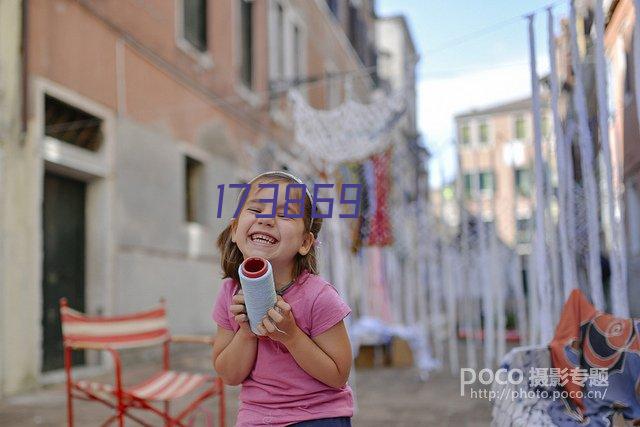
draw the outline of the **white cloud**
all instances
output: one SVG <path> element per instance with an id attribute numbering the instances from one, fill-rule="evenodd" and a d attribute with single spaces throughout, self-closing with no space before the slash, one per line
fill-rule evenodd
<path id="1" fill-rule="evenodd" d="M 530 95 L 530 77 L 529 64 L 521 62 L 517 63 L 498 64 L 490 68 L 443 78 L 425 78 L 418 83 L 418 125 L 433 155 L 430 165 L 431 185 L 440 185 L 439 163 L 443 165 L 446 179 L 452 178 L 455 173 L 455 153 L 451 144 L 455 136 L 453 120 L 455 115 L 476 108 L 481 108 L 521 98 Z M 548 70 L 548 61 L 543 57 L 538 60 L 540 70 Z"/>

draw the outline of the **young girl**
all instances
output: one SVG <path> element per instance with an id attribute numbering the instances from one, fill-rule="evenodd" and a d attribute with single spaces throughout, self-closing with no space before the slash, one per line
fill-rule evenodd
<path id="1" fill-rule="evenodd" d="M 333 286 L 317 274 L 315 241 L 321 228 L 322 219 L 311 217 L 312 199 L 308 189 L 305 196 L 303 217 L 291 218 L 292 213 L 299 214 L 300 204 L 290 203 L 285 217 L 286 185 L 303 183 L 297 178 L 285 172 L 267 172 L 252 179 L 249 195 L 239 214 L 218 237 L 224 279 L 213 310 L 213 318 L 218 325 L 213 354 L 214 369 L 227 385 L 242 384 L 237 426 L 273 425 L 278 426 L 349 426 L 353 411 L 353 394 L 347 382 L 352 362 L 351 346 L 343 320 L 351 311 Z M 237 269 L 244 259 L 256 256 L 268 259 L 272 266 L 277 296 L 276 306 L 269 311 L 257 328 L 262 336 L 255 335 L 250 329 Z M 273 188 L 259 188 L 260 182 L 279 185 L 275 218 L 260 218 L 255 215 L 272 213 L 272 202 L 262 203 L 258 200 L 273 198 Z M 303 196 L 291 191 L 290 198 Z M 299 186 L 290 190 L 302 191 Z"/>

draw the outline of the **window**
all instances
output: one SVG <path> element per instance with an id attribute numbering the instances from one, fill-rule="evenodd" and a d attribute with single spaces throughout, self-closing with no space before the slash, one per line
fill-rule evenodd
<path id="1" fill-rule="evenodd" d="M 340 83 L 340 79 L 333 77 L 333 75 L 336 71 L 335 63 L 331 62 L 328 62 L 325 67 L 325 76 L 328 77 L 324 80 L 325 92 L 325 108 L 330 109 L 334 108 L 341 103 Z"/>
<path id="2" fill-rule="evenodd" d="M 461 132 L 461 140 L 462 144 L 466 144 L 465 145 L 470 143 L 470 128 L 468 122 L 465 122 L 461 127 L 460 134 Z"/>
<path id="3" fill-rule="evenodd" d="M 299 27 L 297 25 L 293 25 L 293 71 L 293 76 L 296 81 L 302 77 L 301 72 L 301 59 L 302 55 L 301 48 L 301 36 Z"/>
<path id="4" fill-rule="evenodd" d="M 201 196 L 202 190 L 202 185 L 203 165 L 198 161 L 186 155 L 185 160 L 185 218 L 187 222 L 197 222 L 202 223 L 204 219 L 201 210 L 201 202 L 203 201 Z"/>
<path id="5" fill-rule="evenodd" d="M 630 52 L 625 53 L 625 75 L 624 98 L 624 105 L 628 106 L 634 96 L 633 91 L 634 84 L 632 83 L 633 79 L 633 64 L 634 64 L 631 51 Z"/>
<path id="6" fill-rule="evenodd" d="M 522 196 L 529 197 L 531 196 L 531 173 L 530 169 L 515 169 L 515 187 L 517 194 Z"/>
<path id="7" fill-rule="evenodd" d="M 515 138 L 521 140 L 519 139 L 523 139 L 526 137 L 525 122 L 523 115 L 518 115 L 515 119 L 514 130 Z"/>
<path id="8" fill-rule="evenodd" d="M 493 234 L 494 230 L 494 221 L 490 219 L 483 219 L 483 223 L 485 231 L 485 236 L 490 236 Z"/>
<path id="9" fill-rule="evenodd" d="M 531 222 L 530 218 L 521 218 L 516 220 L 516 239 L 517 243 L 530 243 L 532 234 L 531 229 Z"/>
<path id="10" fill-rule="evenodd" d="M 253 40 L 252 23 L 253 1 L 240 0 L 241 48 L 241 78 L 243 83 L 249 88 L 253 88 Z"/>
<path id="11" fill-rule="evenodd" d="M 276 52 L 276 77 L 280 79 L 284 77 L 284 73 L 285 53 L 284 49 L 285 45 L 284 33 L 285 29 L 284 24 L 284 11 L 282 5 L 278 3 L 276 6 L 276 28 L 275 30 L 277 33 L 275 50 Z"/>
<path id="12" fill-rule="evenodd" d="M 464 191 L 465 197 L 469 199 L 472 197 L 473 191 L 473 175 L 471 174 L 464 174 Z"/>
<path id="13" fill-rule="evenodd" d="M 480 192 L 487 194 L 493 194 L 495 188 L 494 173 L 489 171 L 483 171 L 485 172 L 480 172 L 479 176 L 480 184 Z"/>
<path id="14" fill-rule="evenodd" d="M 631 178 L 625 181 L 627 197 L 627 210 L 629 242 L 629 249 L 632 256 L 637 257 L 640 253 L 640 239 L 637 237 L 640 236 L 640 195 L 638 191 L 638 187 Z"/>
<path id="15" fill-rule="evenodd" d="M 480 123 L 479 130 L 479 139 L 481 143 L 488 143 L 489 141 L 489 136 L 488 125 L 485 119 Z"/>
<path id="16" fill-rule="evenodd" d="M 182 0 L 183 24 L 183 36 L 196 50 L 203 52 L 207 50 L 207 0 Z"/>
<path id="17" fill-rule="evenodd" d="M 102 127 L 102 120 L 92 115 L 48 95 L 45 95 L 45 125 L 44 134 L 55 139 L 92 151 L 98 151 L 103 142 Z"/>
<path id="18" fill-rule="evenodd" d="M 290 6 L 289 2 L 278 0 L 273 0 L 268 3 L 269 63 L 269 85 L 274 94 L 271 104 L 272 112 L 282 112 L 285 105 L 283 94 L 291 87 L 295 80 L 303 78 L 307 73 L 307 30 L 304 19 L 297 8 Z M 303 96 L 307 96 L 306 86 L 297 86 Z"/>
<path id="19" fill-rule="evenodd" d="M 339 0 L 326 0 L 328 6 L 334 17 L 339 20 L 340 18 L 339 14 L 340 10 L 339 6 Z"/>
<path id="20" fill-rule="evenodd" d="M 359 50 L 359 34 L 361 30 L 357 7 L 350 2 L 349 1 L 348 12 L 348 21 L 349 19 L 348 36 L 349 40 L 355 51 L 358 52 Z"/>
<path id="21" fill-rule="evenodd" d="M 548 114 L 543 114 L 541 120 L 541 127 L 542 135 L 543 139 L 549 139 L 551 135 L 550 136 L 551 128 L 551 123 L 550 118 Z"/>

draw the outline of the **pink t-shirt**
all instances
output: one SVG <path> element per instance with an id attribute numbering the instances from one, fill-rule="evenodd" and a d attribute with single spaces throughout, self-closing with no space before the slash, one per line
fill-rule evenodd
<path id="1" fill-rule="evenodd" d="M 353 416 L 353 397 L 352 390 L 348 384 L 339 389 L 331 387 L 313 378 L 300 367 L 283 344 L 266 337 L 259 339 L 255 363 L 248 377 L 243 381 L 240 396 L 240 405 L 236 426 L 253 426 L 260 425 L 285 426 L 292 423 L 319 418 L 348 417 Z M 294 318 L 299 328 L 312 338 L 326 331 L 344 319 L 351 311 L 334 287 L 318 275 L 311 274 L 305 269 L 293 285 L 284 293 L 283 299 L 291 305 Z M 229 308 L 233 296 L 238 289 L 238 284 L 231 277 L 223 280 L 213 311 L 213 320 L 221 327 L 236 332 L 239 326 Z"/>

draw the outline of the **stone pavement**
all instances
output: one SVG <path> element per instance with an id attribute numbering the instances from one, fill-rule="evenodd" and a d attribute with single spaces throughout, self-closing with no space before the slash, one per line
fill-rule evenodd
<path id="1" fill-rule="evenodd" d="M 487 400 L 464 398 L 460 396 L 458 379 L 443 371 L 432 374 L 427 381 L 421 383 L 415 369 L 387 368 L 357 370 L 355 388 L 358 411 L 353 420 L 353 426 L 379 427 L 430 426 L 484 426 L 490 423 L 491 406 Z M 0 426 L 22 427 L 27 426 L 66 426 L 66 397 L 63 384 L 55 384 L 31 393 L 13 397 L 0 401 Z M 210 369 L 210 353 L 194 347 L 172 356 L 172 368 L 191 370 Z M 76 426 L 99 426 L 106 419 L 109 413 L 100 403 L 75 401 Z M 160 366 L 158 362 L 149 360 L 125 365 L 125 384 L 131 384 L 141 380 L 156 368 Z M 239 387 L 226 386 L 227 427 L 234 425 L 238 404 Z M 112 373 L 93 377 L 112 383 Z M 203 425 L 206 414 L 201 413 L 193 425 Z M 154 425 L 163 425 L 157 418 L 146 418 Z M 209 401 L 212 412 L 216 417 L 215 401 Z M 180 409 L 184 404 L 180 402 L 174 407 Z M 138 424 L 127 421 L 128 426 Z"/>

